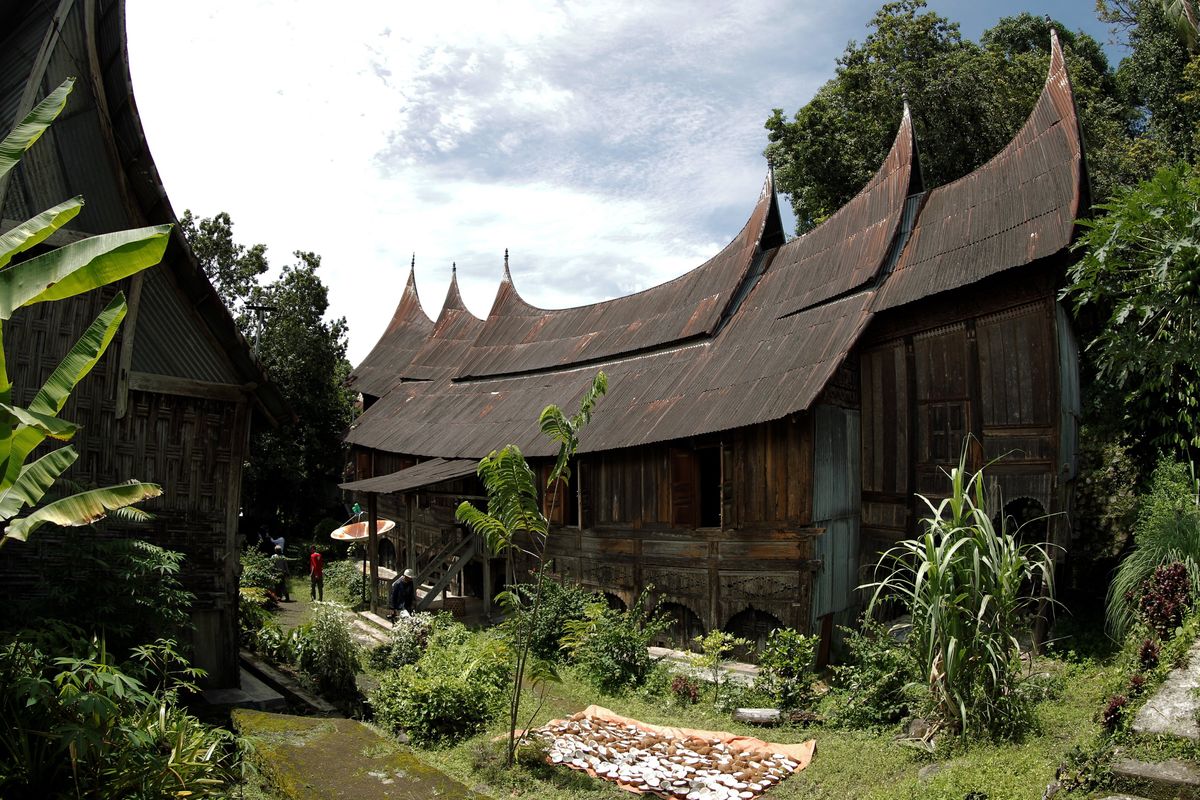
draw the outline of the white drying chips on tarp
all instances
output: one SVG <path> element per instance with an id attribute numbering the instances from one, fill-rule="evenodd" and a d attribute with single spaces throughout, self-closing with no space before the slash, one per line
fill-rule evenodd
<path id="1" fill-rule="evenodd" d="M 752 800 L 792 773 L 807 766 L 815 747 L 815 740 L 798 745 L 781 745 L 732 734 L 655 726 L 624 718 L 598 706 L 592 706 L 566 720 L 554 720 L 531 734 L 547 744 L 549 762 L 573 768 L 613 782 L 628 791 L 678 800 Z"/>

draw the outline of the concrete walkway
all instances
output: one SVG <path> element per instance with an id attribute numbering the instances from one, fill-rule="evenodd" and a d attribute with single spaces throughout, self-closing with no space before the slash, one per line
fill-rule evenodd
<path id="1" fill-rule="evenodd" d="M 418 760 L 411 752 L 363 724 L 349 719 L 303 717 L 239 709 L 233 712 L 233 725 L 249 742 L 254 762 L 271 786 L 286 800 L 337 800 L 343 798 L 382 800 L 431 800 L 435 798 L 486 800 L 485 796 Z"/>
<path id="2" fill-rule="evenodd" d="M 1200 725 L 1197 720 L 1197 713 L 1200 708 L 1200 699 L 1195 692 L 1200 686 L 1200 639 L 1189 650 L 1187 665 L 1172 671 L 1150 700 L 1145 703 L 1136 715 L 1133 724 L 1133 731 L 1138 734 L 1165 734 L 1200 741 Z"/>

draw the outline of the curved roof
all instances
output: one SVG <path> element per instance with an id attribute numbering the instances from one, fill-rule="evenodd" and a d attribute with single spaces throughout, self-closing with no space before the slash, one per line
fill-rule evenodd
<path id="1" fill-rule="evenodd" d="M 1057 35 L 1052 32 L 1050 65 L 1044 88 L 1028 119 L 1007 147 L 983 166 L 964 177 L 931 191 L 918 217 L 916 225 L 894 271 L 881 288 L 874 310 L 880 311 L 973 283 L 995 274 L 1059 252 L 1071 243 L 1075 219 L 1086 209 L 1087 183 L 1079 125 L 1063 54 Z"/>
<path id="2" fill-rule="evenodd" d="M 431 379 L 451 376 L 454 370 L 462 361 L 465 354 L 476 340 L 484 325 L 484 320 L 475 317 L 466 307 L 462 299 L 454 269 L 443 307 L 428 338 L 413 356 L 405 373 L 415 379 Z"/>
<path id="3" fill-rule="evenodd" d="M 774 194 L 773 181 L 769 175 L 749 220 L 732 242 L 713 258 L 676 279 L 630 295 L 583 306 L 551 310 L 536 308 L 521 298 L 507 271 L 484 327 L 457 372 L 460 378 L 479 377 L 544 370 L 632 353 L 712 334 L 736 293 L 748 275 L 767 221 Z"/>
<path id="4" fill-rule="evenodd" d="M 684 286 L 714 279 L 702 269 L 718 264 L 745 276 L 739 285 L 722 290 L 721 314 L 705 324 L 715 335 L 668 340 L 664 346 L 536 372 L 513 369 L 509 375 L 475 378 L 461 374 L 457 379 L 401 384 L 363 414 L 348 436 L 349 443 L 421 456 L 476 459 L 503 442 L 516 442 L 528 455 L 550 455 L 554 447 L 541 436 L 530 411 L 553 401 L 571 408 L 599 368 L 609 375 L 609 390 L 603 402 L 608 412 L 594 416 L 580 451 L 589 452 L 679 439 L 781 418 L 812 405 L 869 322 L 873 293 L 867 290 L 797 309 L 795 295 L 779 288 L 803 286 L 811 274 L 847 273 L 826 292 L 844 293 L 875 277 L 887 257 L 903 208 L 912 168 L 911 124 L 906 117 L 884 166 L 852 202 L 820 226 L 781 249 L 765 253 L 761 279 L 752 269 L 762 238 L 772 230 L 767 217 L 779 214 L 772 195 L 760 198 L 749 223 L 719 256 L 683 277 Z M 503 285 L 491 318 L 511 312 Z M 670 305 L 670 296 L 656 293 L 668 284 L 640 294 Z M 603 303 L 567 312 L 609 307 Z"/>
<path id="5" fill-rule="evenodd" d="M 372 350 L 353 371 L 349 380 L 350 387 L 366 395 L 382 396 L 398 382 L 409 377 L 406 368 L 434 330 L 434 322 L 428 318 L 421 305 L 415 282 L 415 262 L 410 268 L 409 275 L 400 299 L 385 331 Z"/>
<path id="6" fill-rule="evenodd" d="M 769 279 L 783 313 L 801 310 L 857 289 L 876 279 L 880 264 L 866 255 L 889 245 L 894 237 L 906 197 L 909 193 L 914 161 L 914 140 L 911 116 L 905 103 L 901 124 L 890 150 L 880 168 L 862 191 L 817 228 L 781 247 L 774 259 Z"/>
<path id="7" fill-rule="evenodd" d="M 360 417 L 346 439 L 352 444 L 420 456 L 476 458 L 509 441 L 531 456 L 552 455 L 552 445 L 541 436 L 531 412 L 551 401 L 572 408 L 598 368 L 610 376 L 604 413 L 595 415 L 580 448 L 584 453 L 681 439 L 779 419 L 815 404 L 877 311 L 973 282 L 1067 247 L 1086 187 L 1077 120 L 1060 48 L 1055 37 L 1047 84 L 1024 128 L 1001 154 L 969 176 L 932 192 L 918 212 L 912 122 L 906 108 L 890 152 L 862 191 L 819 227 L 780 247 L 778 209 L 769 183 L 746 227 L 720 255 L 680 279 L 637 295 L 574 309 L 544 312 L 525 303 L 506 279 L 488 316 L 459 369 L 446 372 L 446 379 L 401 384 Z M 903 238 L 916 213 L 916 228 L 909 239 Z M 899 266 L 889 275 L 885 269 L 899 257 Z"/>

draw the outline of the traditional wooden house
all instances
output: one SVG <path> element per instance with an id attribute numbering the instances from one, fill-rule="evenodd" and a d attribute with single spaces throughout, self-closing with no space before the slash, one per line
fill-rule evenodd
<path id="1" fill-rule="evenodd" d="M 118 288 L 128 296 L 129 315 L 105 357 L 79 386 L 62 414 L 83 426 L 74 443 L 81 456 L 67 476 L 82 484 L 106 485 L 133 478 L 162 484 L 164 496 L 144 505 L 156 519 L 132 533 L 186 555 L 181 579 L 197 597 L 193 613 L 195 661 L 208 671 L 212 686 L 237 685 L 238 520 L 241 477 L 251 424 L 268 424 L 292 414 L 264 373 L 176 227 L 163 263 L 115 286 L 66 302 L 40 304 L 24 310 L 5 326 L 5 356 L 23 405 Z M 65 111 L 0 188 L 0 231 L 72 196 L 83 195 L 88 202 L 67 233 L 52 240 L 177 221 L 150 156 L 134 101 L 128 65 L 122 0 L 84 0 L 47 3 L 31 1 L 0 4 L 0 130 L 8 130 L 67 76 L 78 79 Z M 7 547 L 0 561 L 0 592 L 11 599 L 40 591 L 73 557 L 54 533 L 44 528 L 27 544 Z M 120 524 L 109 521 L 104 533 L 122 533 Z"/>
<path id="2" fill-rule="evenodd" d="M 1087 208 L 1087 182 L 1079 126 L 1060 45 L 1055 37 L 1046 85 L 1027 122 L 1003 152 L 967 177 L 930 191 L 923 190 L 908 110 L 881 168 L 855 198 L 817 228 L 787 243 L 770 177 L 744 229 L 718 255 L 680 278 L 636 294 L 578 308 L 539 310 L 520 298 L 507 267 L 487 319 L 474 319 L 462 305 L 455 279 L 436 321 L 424 316 L 412 275 L 385 334 L 351 377 L 366 409 L 348 434 L 357 475 L 344 487 L 400 521 L 379 559 L 399 559 L 439 591 L 457 572 L 463 587 L 490 595 L 499 576 L 451 514 L 459 498 L 480 493 L 471 476 L 477 459 L 510 441 L 542 464 L 554 451 L 537 431 L 535 416 L 550 401 L 569 409 L 600 368 L 608 374 L 610 389 L 584 433 L 567 502 L 557 504 L 550 550 L 556 573 L 627 603 L 650 584 L 675 616 L 677 641 L 718 626 L 756 639 L 781 624 L 825 633 L 854 613 L 861 574 L 882 547 L 915 530 L 920 511 L 914 494 L 938 495 L 947 489 L 942 470 L 956 464 L 968 433 L 979 441 L 973 463 L 1006 455 L 990 472 L 1005 499 L 1046 512 L 1064 510 L 1072 477 L 1077 403 L 1076 353 L 1067 318 L 1056 301 L 1078 215 Z"/>

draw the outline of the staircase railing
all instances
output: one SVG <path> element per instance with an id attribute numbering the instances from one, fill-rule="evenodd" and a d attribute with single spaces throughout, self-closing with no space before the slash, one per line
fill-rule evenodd
<path id="1" fill-rule="evenodd" d="M 472 533 L 455 543 L 453 549 L 447 548 L 448 552 L 444 557 L 433 560 L 419 573 L 414 581 L 416 586 L 425 586 L 429 580 L 433 578 L 433 583 L 423 596 L 418 599 L 414 607 L 418 612 L 427 609 L 434 599 L 443 592 L 452 580 L 459 575 L 472 558 L 480 552 L 480 538 Z M 433 577 L 440 572 L 439 576 Z"/>

